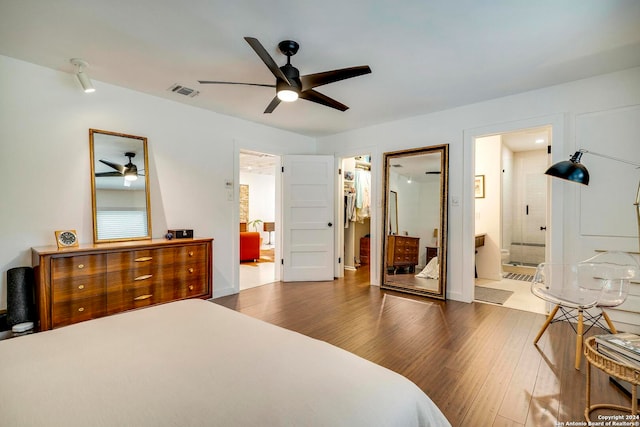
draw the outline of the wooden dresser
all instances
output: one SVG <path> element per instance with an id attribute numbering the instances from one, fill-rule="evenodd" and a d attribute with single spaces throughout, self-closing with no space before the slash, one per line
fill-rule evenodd
<path id="1" fill-rule="evenodd" d="M 32 262 L 35 269 L 37 310 L 39 315 L 39 330 L 51 329 L 132 309 L 188 298 L 210 298 L 212 294 L 212 254 L 213 238 L 194 238 L 168 240 L 160 239 L 81 245 L 77 247 L 59 249 L 55 246 L 32 248 Z"/>
<path id="2" fill-rule="evenodd" d="M 438 256 L 438 247 L 434 246 L 426 246 L 426 265 L 434 258 Z"/>
<path id="3" fill-rule="evenodd" d="M 370 238 L 368 237 L 364 237 L 360 238 L 360 253 L 359 257 L 361 266 L 362 265 L 367 265 L 369 264 L 370 252 Z"/>
<path id="4" fill-rule="evenodd" d="M 387 268 L 409 267 L 412 272 L 418 263 L 419 251 L 419 238 L 413 237 L 393 235 L 389 235 L 387 238 Z"/>

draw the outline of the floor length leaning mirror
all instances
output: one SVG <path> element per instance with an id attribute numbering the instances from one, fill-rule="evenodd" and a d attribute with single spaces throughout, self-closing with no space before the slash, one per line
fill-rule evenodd
<path id="1" fill-rule="evenodd" d="M 448 183 L 448 144 L 384 153 L 384 191 L 385 213 L 383 235 L 382 288 L 423 295 L 445 300 L 446 292 L 447 248 L 447 205 Z"/>

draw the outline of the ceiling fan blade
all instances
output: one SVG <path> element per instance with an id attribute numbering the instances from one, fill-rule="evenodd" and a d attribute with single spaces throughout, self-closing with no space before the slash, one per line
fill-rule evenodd
<path id="1" fill-rule="evenodd" d="M 125 166 L 107 161 L 107 160 L 100 159 L 99 161 L 104 164 L 116 170 L 121 174 L 124 174 L 125 170 Z"/>
<path id="2" fill-rule="evenodd" d="M 267 107 L 264 112 L 264 114 L 269 114 L 273 112 L 276 107 L 280 104 L 280 100 L 276 95 Z"/>
<path id="3" fill-rule="evenodd" d="M 122 177 L 123 175 L 123 174 L 113 171 L 115 172 L 109 172 L 95 173 L 95 176 L 98 177 Z"/>
<path id="4" fill-rule="evenodd" d="M 278 66 L 266 50 L 258 40 L 254 38 L 250 37 L 243 37 L 262 60 L 276 78 L 283 80 L 290 85 L 292 84 Z"/>
<path id="5" fill-rule="evenodd" d="M 314 90 L 310 89 L 300 93 L 299 97 L 303 99 L 324 105 L 341 111 L 346 111 L 349 107 L 329 97 Z"/>
<path id="6" fill-rule="evenodd" d="M 302 84 L 302 92 L 315 87 L 330 83 L 371 73 L 371 70 L 369 66 L 355 66 L 357 67 L 352 67 L 329 71 L 306 75 L 299 77 Z"/>
<path id="7" fill-rule="evenodd" d="M 234 82 L 212 81 L 203 81 L 199 80 L 198 83 L 203 84 L 221 84 L 240 85 L 257 86 L 275 88 L 276 86 L 277 85 L 269 84 L 262 84 L 248 83 Z"/>

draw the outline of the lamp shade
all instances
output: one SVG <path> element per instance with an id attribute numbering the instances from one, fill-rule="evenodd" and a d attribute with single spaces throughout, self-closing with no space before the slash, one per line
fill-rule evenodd
<path id="1" fill-rule="evenodd" d="M 579 162 L 583 152 L 577 151 L 571 158 L 570 160 L 558 162 L 547 169 L 546 174 L 555 177 L 579 183 L 587 186 L 589 182 L 589 173 L 585 166 Z"/>

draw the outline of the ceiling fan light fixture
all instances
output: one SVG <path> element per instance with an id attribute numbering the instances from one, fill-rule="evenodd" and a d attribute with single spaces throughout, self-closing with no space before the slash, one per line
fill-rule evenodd
<path id="1" fill-rule="evenodd" d="M 286 102 L 293 102 L 297 100 L 299 96 L 297 92 L 289 88 L 290 89 L 285 89 L 277 91 L 277 96 L 281 101 Z"/>
<path id="2" fill-rule="evenodd" d="M 124 179 L 127 181 L 136 181 L 138 178 L 137 173 L 134 171 L 126 171 L 124 175 Z"/>

